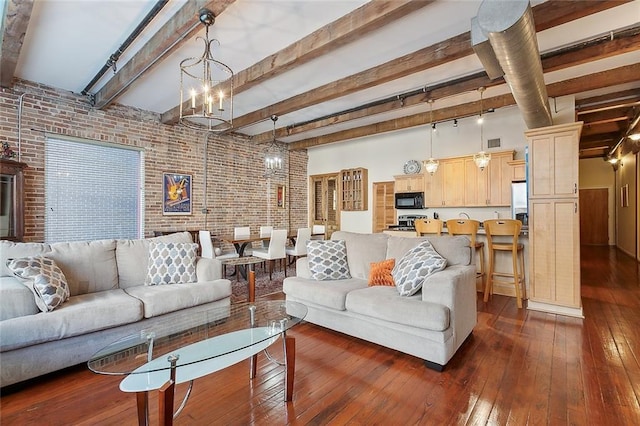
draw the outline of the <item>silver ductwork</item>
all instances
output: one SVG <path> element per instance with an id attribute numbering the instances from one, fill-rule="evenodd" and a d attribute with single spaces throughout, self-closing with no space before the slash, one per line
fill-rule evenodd
<path id="1" fill-rule="evenodd" d="M 541 63 L 532 11 L 528 0 L 483 0 L 476 16 L 471 22 L 471 33 L 472 45 L 491 79 L 504 75 L 528 128 L 546 127 L 553 124 Z"/>

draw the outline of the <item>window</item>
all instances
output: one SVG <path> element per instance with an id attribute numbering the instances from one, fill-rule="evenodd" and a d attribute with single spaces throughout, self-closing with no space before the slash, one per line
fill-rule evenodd
<path id="1" fill-rule="evenodd" d="M 120 238 L 142 238 L 144 219 L 144 155 L 143 150 L 87 141 L 47 138 L 45 144 L 45 241 L 49 242 Z"/>

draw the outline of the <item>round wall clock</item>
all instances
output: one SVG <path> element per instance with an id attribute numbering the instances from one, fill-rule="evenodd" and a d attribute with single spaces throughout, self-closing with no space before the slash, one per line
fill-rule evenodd
<path id="1" fill-rule="evenodd" d="M 416 174 L 420 172 L 421 167 L 419 162 L 415 160 L 408 160 L 404 165 L 404 173 L 407 174 Z"/>

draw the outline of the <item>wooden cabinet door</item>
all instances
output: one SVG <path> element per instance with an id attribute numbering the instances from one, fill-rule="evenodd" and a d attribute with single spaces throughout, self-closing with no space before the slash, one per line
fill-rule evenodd
<path id="1" fill-rule="evenodd" d="M 338 195 L 339 187 L 338 182 L 339 174 L 330 174 L 328 175 L 315 175 L 310 177 L 310 199 L 312 200 L 310 213 L 312 225 L 325 225 L 325 237 L 329 238 L 334 231 L 339 230 L 339 214 Z"/>
<path id="2" fill-rule="evenodd" d="M 404 192 L 423 192 L 425 187 L 424 184 L 424 174 L 416 174 L 414 175 L 405 175 L 395 176 L 395 192 L 399 193 Z"/>
<path id="3" fill-rule="evenodd" d="M 529 224 L 530 270 L 530 297 L 531 301 L 576 308 L 581 308 L 580 291 L 580 261 L 579 224 L 578 203 L 577 199 L 538 199 L 530 201 Z"/>
<path id="4" fill-rule="evenodd" d="M 382 232 L 390 226 L 396 224 L 396 213 L 394 195 L 394 181 L 390 181 L 386 182 L 373 182 L 373 221 L 372 232 Z"/>
<path id="5" fill-rule="evenodd" d="M 449 207 L 464 206 L 464 172 L 465 168 L 464 159 L 460 158 L 443 161 L 440 164 L 443 170 L 443 205 Z"/>
<path id="6" fill-rule="evenodd" d="M 526 132 L 529 142 L 529 190 L 530 198 L 569 197 L 577 197 L 578 173 L 578 144 L 582 123 L 573 123 L 569 125 L 553 126 L 555 132 L 548 131 L 551 128 L 536 129 Z"/>
<path id="7" fill-rule="evenodd" d="M 424 183 L 425 181 L 425 207 L 441 207 L 443 204 L 443 172 L 440 166 L 437 171 L 432 175 L 428 173 L 425 174 Z"/>
<path id="8" fill-rule="evenodd" d="M 512 181 L 511 176 L 512 170 L 509 163 L 513 158 L 513 152 L 502 152 L 492 156 L 490 163 L 486 171 L 488 171 L 488 188 L 487 205 L 492 206 L 510 206 L 511 202 L 511 185 Z"/>
<path id="9" fill-rule="evenodd" d="M 490 174 L 489 168 L 492 166 L 491 161 L 488 167 L 481 171 L 477 166 L 473 158 L 464 158 L 464 202 L 465 206 L 486 206 L 488 201 L 488 178 Z"/>

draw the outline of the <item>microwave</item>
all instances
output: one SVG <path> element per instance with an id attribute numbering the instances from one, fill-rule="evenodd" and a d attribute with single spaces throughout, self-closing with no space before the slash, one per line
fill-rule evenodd
<path id="1" fill-rule="evenodd" d="M 424 209 L 424 192 L 406 192 L 404 193 L 395 193 L 395 209 Z"/>

